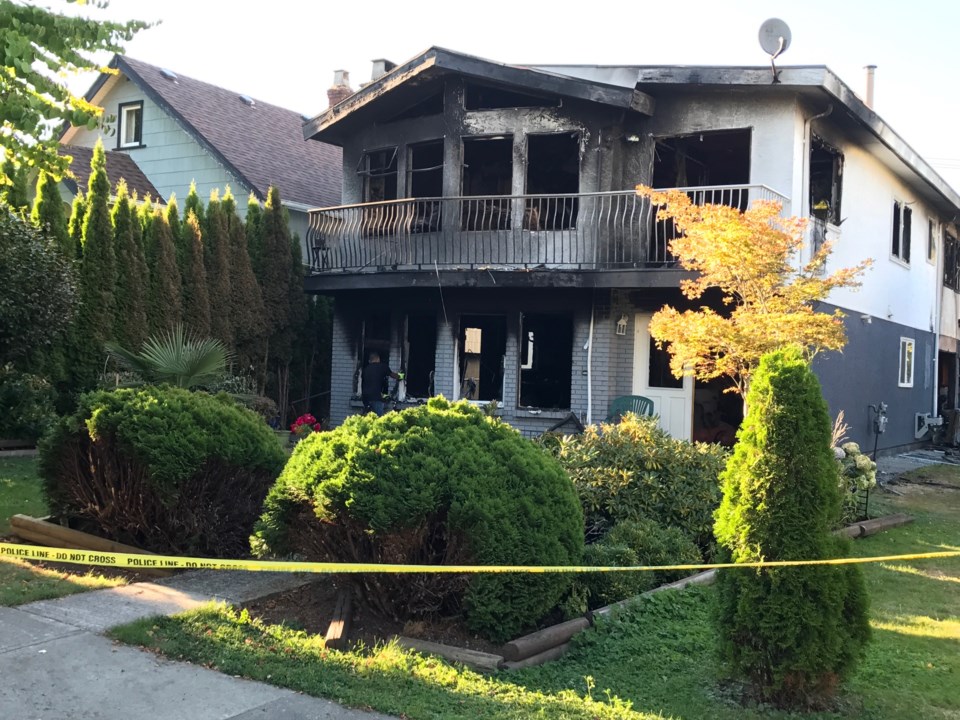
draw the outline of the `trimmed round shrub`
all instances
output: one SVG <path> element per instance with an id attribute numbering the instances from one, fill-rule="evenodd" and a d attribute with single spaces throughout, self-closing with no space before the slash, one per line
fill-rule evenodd
<path id="1" fill-rule="evenodd" d="M 75 517 L 109 537 L 157 552 L 209 556 L 240 556 L 249 553 L 249 537 L 267 492 L 283 466 L 285 456 L 271 429 L 258 417 L 224 395 L 216 396 L 170 387 L 147 387 L 91 392 L 81 397 L 75 413 L 62 419 L 41 445 L 40 466 L 49 507 L 55 513 Z"/>
<path id="2" fill-rule="evenodd" d="M 465 402 L 453 403 L 435 397 L 425 405 L 377 417 L 372 414 L 352 417 L 333 431 L 309 435 L 300 442 L 268 497 L 252 543 L 256 555 L 297 555 L 316 561 L 439 564 L 567 565 L 580 563 L 583 549 L 583 515 L 572 485 L 557 461 L 513 429 Z M 496 642 L 511 638 L 531 626 L 556 606 L 571 582 L 568 573 L 450 575 L 446 574 L 349 576 L 369 604 L 396 618 L 463 613 L 470 628 Z"/>
<path id="3" fill-rule="evenodd" d="M 628 413 L 618 423 L 587 427 L 582 435 L 545 439 L 544 443 L 558 458 L 573 480 L 585 512 L 588 541 L 602 537 L 614 524 L 624 521 L 650 519 L 666 527 L 677 527 L 702 549 L 707 551 L 712 543 L 713 514 L 720 501 L 718 476 L 723 467 L 727 452 L 719 446 L 674 439 L 659 427 L 656 419 Z"/>
<path id="4" fill-rule="evenodd" d="M 838 471 L 831 444 L 831 424 L 819 384 L 800 348 L 790 348 L 765 355 L 752 378 L 747 398 L 748 414 L 738 434 L 738 441 L 722 477 L 724 498 L 716 516 L 716 538 L 732 562 L 814 560 L 846 556 L 850 542 L 831 533 L 839 516 Z M 781 706 L 822 707 L 859 660 L 869 637 L 866 591 L 858 565 L 721 570 L 718 575 L 718 629 L 721 655 L 732 675 L 745 678 L 757 698 Z"/>

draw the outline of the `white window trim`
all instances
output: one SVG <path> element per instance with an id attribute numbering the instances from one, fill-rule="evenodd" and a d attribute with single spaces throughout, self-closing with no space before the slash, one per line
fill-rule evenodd
<path id="1" fill-rule="evenodd" d="M 125 104 L 120 110 L 120 115 L 118 129 L 119 140 L 118 147 L 125 148 L 140 147 L 142 144 L 143 103 L 137 103 Z M 123 139 L 129 124 L 128 116 L 131 115 L 136 119 L 139 115 L 140 127 L 135 126 L 134 139 L 129 142 L 124 142 Z M 135 137 L 140 134 L 140 141 Z"/>
<path id="2" fill-rule="evenodd" d="M 903 249 L 904 209 L 910 209 L 911 215 L 911 256 L 915 254 L 913 246 L 915 243 L 912 230 L 912 213 L 913 215 L 912 203 L 898 197 L 894 197 L 890 206 L 891 212 L 894 204 L 899 204 L 901 208 L 900 215 L 900 233 L 898 245 L 900 250 L 900 255 L 894 254 L 892 246 L 893 230 L 893 222 L 892 211 L 890 214 L 890 223 L 887 242 L 891 243 L 888 247 L 889 256 L 891 260 L 905 268 L 909 268 L 911 265 L 911 261 L 903 258 Z M 924 252 L 926 255 L 926 247 L 924 247 Z"/>
<path id="3" fill-rule="evenodd" d="M 906 337 L 900 337 L 898 360 L 898 386 L 904 388 L 912 388 L 914 383 L 914 376 L 916 360 L 915 349 L 915 339 Z M 904 359 L 906 358 L 905 348 L 909 348 L 909 360 L 907 369 L 909 372 L 909 376 L 905 377 Z"/>

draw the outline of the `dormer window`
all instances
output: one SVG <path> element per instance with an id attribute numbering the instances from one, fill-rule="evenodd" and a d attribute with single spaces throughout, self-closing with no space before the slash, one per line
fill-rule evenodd
<path id="1" fill-rule="evenodd" d="M 142 129 L 143 107 L 142 101 L 130 103 L 124 103 L 119 106 L 118 148 L 127 148 L 138 147 L 142 145 Z"/>

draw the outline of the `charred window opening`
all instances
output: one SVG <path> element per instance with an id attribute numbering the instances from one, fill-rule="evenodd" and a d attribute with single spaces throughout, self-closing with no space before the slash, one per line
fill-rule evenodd
<path id="1" fill-rule="evenodd" d="M 912 226 L 912 210 L 907 203 L 897 200 L 893 203 L 893 225 L 891 255 L 904 263 L 909 264 L 910 260 Z"/>
<path id="2" fill-rule="evenodd" d="M 464 399 L 483 401 L 502 401 L 504 359 L 506 348 L 506 319 L 502 316 L 466 315 L 461 317 L 460 325 L 459 348 L 460 397 Z"/>
<path id="3" fill-rule="evenodd" d="M 475 200 L 464 201 L 461 213 L 462 230 L 503 230 L 511 228 L 511 205 L 509 197 L 499 198 L 489 196 L 509 196 L 512 188 L 513 160 L 513 136 L 467 137 L 463 141 L 463 174 L 462 178 L 463 196 L 488 196 Z"/>
<path id="4" fill-rule="evenodd" d="M 658 347 L 657 343 L 651 336 L 649 351 L 649 358 L 648 387 L 655 388 L 670 388 L 679 389 L 683 387 L 683 378 L 676 378 L 672 373 L 670 367 L 670 353 L 666 347 Z"/>
<path id="5" fill-rule="evenodd" d="M 827 144 L 815 134 L 811 141 L 810 164 L 810 195 L 809 199 L 812 216 L 839 226 L 841 220 L 841 210 L 843 155 L 839 150 Z"/>
<path id="6" fill-rule="evenodd" d="M 432 315 L 410 315 L 407 319 L 405 342 L 406 393 L 408 397 L 425 398 L 434 396 L 434 367 L 437 335 L 436 328 L 436 317 Z"/>
<path id="7" fill-rule="evenodd" d="M 531 195 L 574 195 L 579 194 L 580 138 L 578 133 L 536 134 L 527 136 L 527 163 L 526 192 Z M 553 230 L 570 229 L 576 226 L 578 207 L 578 197 L 549 197 L 545 198 L 529 198 L 525 205 L 524 228 L 531 230 Z"/>
<path id="8" fill-rule="evenodd" d="M 558 97 L 542 97 L 491 86 L 470 83 L 466 85 L 465 94 L 465 109 L 469 111 L 533 107 L 559 107 L 561 103 Z"/>
<path id="9" fill-rule="evenodd" d="M 371 354 L 375 352 L 379 355 L 382 362 L 389 364 L 390 344 L 390 313 L 375 313 L 367 316 L 361 321 L 359 331 L 359 341 L 357 345 L 357 365 L 355 373 L 355 393 L 359 398 L 360 392 L 360 379 L 362 371 L 369 363 Z"/>
<path id="10" fill-rule="evenodd" d="M 397 199 L 398 195 L 397 168 L 397 148 L 393 147 L 364 153 L 358 167 L 358 174 L 364 178 L 363 191 L 363 202 L 376 202 Z"/>
<path id="11" fill-rule="evenodd" d="M 955 236 L 949 233 L 944 233 L 944 285 L 952 290 L 960 292 L 960 244 Z"/>
<path id="12" fill-rule="evenodd" d="M 748 184 L 750 180 L 751 131 L 747 129 L 697 133 L 657 140 L 654 163 L 653 186 L 659 188 L 682 187 L 701 187 L 711 185 L 739 185 Z M 723 199 L 723 204 L 743 205 L 742 210 L 746 207 L 746 199 L 736 198 Z M 714 203 L 720 204 L 721 200 L 713 200 Z"/>
<path id="13" fill-rule="evenodd" d="M 520 378 L 519 406 L 550 409 L 570 409 L 573 344 L 573 322 L 570 316 L 544 315 L 522 315 L 521 320 L 519 371 Z"/>
<path id="14" fill-rule="evenodd" d="M 431 198 L 413 203 L 413 218 L 410 229 L 412 233 L 435 232 L 441 228 L 441 203 L 438 199 L 443 193 L 443 140 L 438 140 L 409 146 L 408 151 L 407 176 L 408 196 L 414 198 Z"/>
<path id="15" fill-rule="evenodd" d="M 716 443 L 729 447 L 734 445 L 737 431 L 743 419 L 743 403 L 739 395 L 724 391 L 731 386 L 727 378 L 717 378 L 706 383 L 697 382 L 694 394 L 693 430 L 692 437 L 693 441 Z"/>
<path id="16" fill-rule="evenodd" d="M 424 99 L 417 102 L 399 113 L 390 119 L 389 122 L 407 119 L 411 119 L 442 114 L 444 109 L 443 93 L 441 91 L 431 95 Z"/>

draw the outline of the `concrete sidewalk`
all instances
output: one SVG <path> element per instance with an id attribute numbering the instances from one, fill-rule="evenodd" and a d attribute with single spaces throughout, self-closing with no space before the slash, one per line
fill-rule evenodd
<path id="1" fill-rule="evenodd" d="M 388 720 L 387 716 L 343 708 L 337 704 L 257 682 L 234 678 L 196 665 L 171 661 L 135 648 L 115 644 L 100 634 L 107 629 L 143 617 L 180 612 L 214 599 L 240 603 L 304 584 L 308 580 L 290 574 L 196 571 L 166 579 L 91 592 L 0 610 L 0 717 L 21 720 L 52 720 L 62 718 L 81 720 L 266 720 Z"/>

